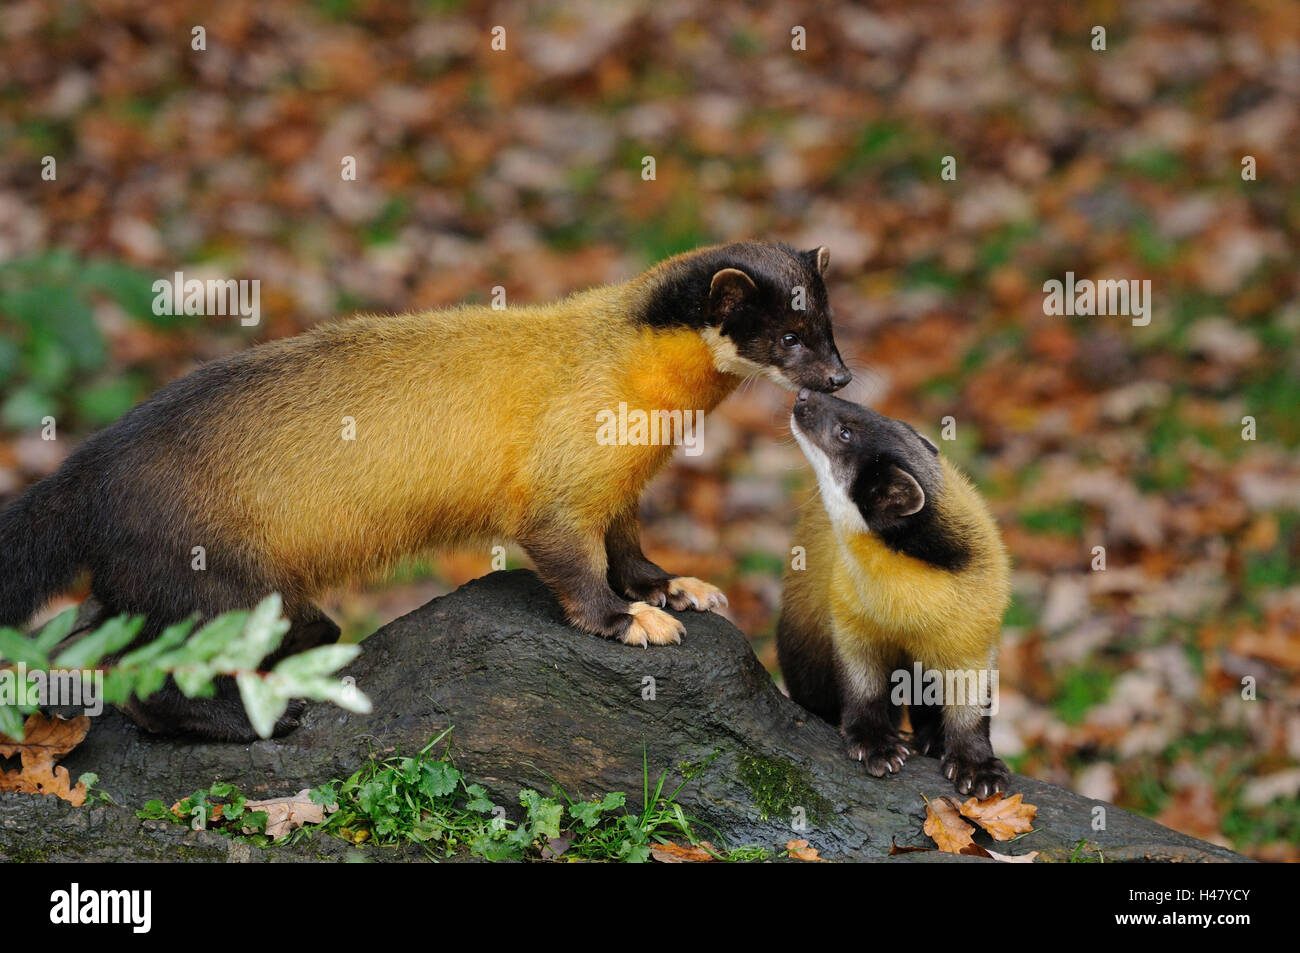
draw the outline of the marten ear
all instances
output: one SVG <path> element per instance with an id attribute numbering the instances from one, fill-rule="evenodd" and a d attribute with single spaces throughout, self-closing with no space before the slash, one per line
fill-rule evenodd
<path id="1" fill-rule="evenodd" d="M 734 268 L 726 268 L 715 273 L 712 278 L 709 297 L 711 312 L 723 318 L 733 312 L 751 295 L 757 291 L 756 285 L 746 273 Z"/>
<path id="2" fill-rule="evenodd" d="M 877 506 L 877 510 L 881 515 L 893 518 L 900 518 L 912 515 L 920 511 L 925 506 L 925 494 L 920 485 L 912 475 L 892 464 L 885 475 L 886 483 L 881 492 Z"/>
<path id="3" fill-rule="evenodd" d="M 825 246 L 819 246 L 819 247 L 803 252 L 803 256 L 812 266 L 816 268 L 819 274 L 825 275 L 829 267 L 829 249 Z"/>

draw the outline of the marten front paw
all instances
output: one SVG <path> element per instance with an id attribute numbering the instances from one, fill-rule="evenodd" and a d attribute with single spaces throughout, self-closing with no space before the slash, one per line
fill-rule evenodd
<path id="1" fill-rule="evenodd" d="M 948 754 L 941 762 L 941 770 L 945 777 L 953 782 L 957 791 L 964 795 L 973 795 L 981 801 L 995 793 L 1007 791 L 1011 777 L 1009 769 L 1000 759 L 993 757 L 978 761 L 968 760 L 956 755 Z"/>
<path id="2" fill-rule="evenodd" d="M 899 772 L 912 750 L 897 736 L 889 736 L 879 740 L 868 742 L 847 742 L 847 753 L 852 760 L 863 762 L 868 772 L 875 777 L 881 777 Z"/>
<path id="3" fill-rule="evenodd" d="M 645 648 L 649 644 L 679 644 L 685 629 L 682 623 L 666 612 L 644 602 L 634 602 L 629 605 L 628 613 L 631 617 L 631 623 L 619 639 L 626 644 Z"/>
<path id="4" fill-rule="evenodd" d="M 669 605 L 674 609 L 680 611 L 689 608 L 701 611 L 708 611 L 718 606 L 728 606 L 728 601 L 724 593 L 718 588 L 695 577 L 673 577 L 667 581 L 666 593 Z"/>

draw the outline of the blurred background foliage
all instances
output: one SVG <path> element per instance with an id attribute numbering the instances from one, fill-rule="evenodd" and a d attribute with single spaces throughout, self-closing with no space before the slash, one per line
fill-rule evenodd
<path id="1" fill-rule="evenodd" d="M 848 393 L 937 437 L 948 415 L 957 433 L 942 446 L 986 490 L 1016 562 L 1015 599 L 1007 618 L 995 744 L 1015 767 L 1270 860 L 1300 858 L 1300 290 L 1295 249 L 1300 223 L 1300 14 L 1294 2 L 876 3 L 517 3 L 60 0 L 9 0 L 0 20 L 0 493 L 9 497 L 53 469 L 76 442 L 196 363 L 357 310 L 400 311 L 487 300 L 495 284 L 523 303 L 630 276 L 666 255 L 711 242 L 756 236 L 830 247 L 838 340 L 858 376 Z M 679 458 L 649 491 L 643 508 L 647 549 L 663 565 L 725 585 L 735 618 L 771 668 L 780 576 L 808 473 L 786 427 L 789 395 L 756 382 L 709 417 L 702 457 Z M 340 589 L 329 604 L 353 637 L 489 568 L 490 553 L 464 552 L 413 563 L 384 584 Z M 154 318 L 150 284 L 179 270 L 188 277 L 259 278 L 263 324 L 249 330 L 234 317 Z M 1045 317 L 1041 284 L 1064 275 L 1151 280 L 1155 310 L 1146 328 L 1119 317 Z M 490 50 L 490 29 L 506 26 L 507 51 Z M 38 437 L 46 414 L 59 421 L 58 441 Z M 358 181 L 341 181 L 340 161 L 356 156 Z M 956 158 L 957 180 L 940 180 L 943 156 Z M 791 50 L 793 26 L 806 29 L 806 51 Z M 656 157 L 657 179 L 640 178 L 645 155 Z M 1242 157 L 1255 157 L 1257 179 L 1242 180 Z M 191 49 L 193 27 L 205 27 L 207 50 Z M 1097 545 L 1106 547 L 1106 571 L 1090 570 Z M 1255 679 L 1258 700 L 1242 700 L 1242 678 Z M 1256 419 L 1256 440 L 1242 440 L 1244 416 Z M 1106 50 L 1091 48 L 1096 25 L 1106 27 Z M 40 177 L 45 155 L 57 161 L 55 180 Z"/>

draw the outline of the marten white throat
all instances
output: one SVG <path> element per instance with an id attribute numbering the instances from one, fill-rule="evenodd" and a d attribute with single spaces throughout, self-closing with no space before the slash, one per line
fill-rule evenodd
<path id="1" fill-rule="evenodd" d="M 877 777 L 899 771 L 912 751 L 941 757 L 941 769 L 961 793 L 984 797 L 1007 788 L 1011 773 L 993 752 L 989 738 L 988 691 L 994 673 L 1002 618 L 1009 600 L 1009 562 L 995 524 L 977 490 L 939 452 L 936 446 L 907 424 L 834 397 L 805 391 L 798 394 L 791 420 L 792 430 L 816 474 L 822 505 L 807 504 L 793 541 L 806 549 L 806 569 L 787 568 L 778 636 L 778 658 L 792 699 L 840 728 L 849 755 Z M 891 692 L 915 676 L 916 666 L 943 679 L 939 697 L 909 694 L 910 740 L 900 732 L 901 710 Z"/>
<path id="2" fill-rule="evenodd" d="M 677 643 L 684 627 L 660 607 L 710 609 L 724 598 L 715 586 L 664 571 L 642 555 L 637 504 L 644 486 L 672 455 L 672 445 L 607 445 L 597 440 L 597 415 L 625 405 L 651 412 L 708 413 L 748 375 L 761 374 L 792 389 L 836 390 L 850 378 L 833 341 L 824 277 L 829 253 L 756 241 L 700 249 L 669 259 L 624 284 L 594 288 L 549 305 L 499 309 L 468 307 L 390 317 L 361 317 L 256 347 L 201 367 L 169 385 L 77 448 L 58 470 L 0 513 L 0 625 L 20 625 L 85 570 L 104 617 L 125 612 L 147 616 L 142 643 L 178 620 L 249 607 L 278 590 L 294 628 L 268 663 L 338 637 L 338 629 L 312 601 L 328 586 L 378 573 L 401 557 L 446 545 L 514 540 L 520 543 L 576 628 L 635 645 Z M 186 699 L 173 684 L 126 710 L 145 729 L 244 740 L 254 737 L 232 680 L 224 680 L 213 699 Z M 205 551 L 206 569 L 193 567 L 195 547 Z M 276 729 L 293 728 L 296 709 Z"/>

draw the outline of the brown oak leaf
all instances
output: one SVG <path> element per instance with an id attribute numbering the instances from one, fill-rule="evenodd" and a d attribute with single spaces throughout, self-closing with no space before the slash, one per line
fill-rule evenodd
<path id="1" fill-rule="evenodd" d="M 995 860 L 1008 863 L 1033 863 L 1038 854 L 1038 850 L 1019 855 L 1008 855 L 999 853 L 995 851 L 987 851 L 986 853 Z"/>
<path id="2" fill-rule="evenodd" d="M 72 785 L 67 769 L 56 766 L 56 761 L 80 744 L 89 729 L 90 719 L 84 715 L 71 719 L 49 718 L 38 712 L 29 716 L 24 726 L 24 739 L 20 743 L 0 733 L 0 758 L 20 757 L 21 768 L 0 774 L 0 791 L 52 795 L 60 797 L 76 806 L 84 804 L 87 790 L 82 782 Z"/>
<path id="3" fill-rule="evenodd" d="M 932 801 L 926 800 L 926 819 L 923 829 L 926 834 L 932 838 L 941 851 L 951 853 L 962 853 L 973 844 L 974 827 L 963 820 L 955 802 L 950 797 L 941 797 Z"/>
<path id="4" fill-rule="evenodd" d="M 247 801 L 245 807 L 247 812 L 266 811 L 267 817 L 265 833 L 276 841 L 296 829 L 308 824 L 323 823 L 326 811 L 324 806 L 313 803 L 310 799 L 310 790 L 304 789 L 294 796 L 258 801 Z"/>
<path id="5" fill-rule="evenodd" d="M 675 843 L 656 844 L 651 850 L 651 855 L 654 860 L 665 863 L 676 863 L 709 862 L 716 859 L 710 851 L 711 846 L 705 841 L 696 846 L 675 844 Z"/>
<path id="6" fill-rule="evenodd" d="M 1010 797 L 995 794 L 981 801 L 971 797 L 960 806 L 960 813 L 980 825 L 997 841 L 1007 841 L 1018 835 L 1033 830 L 1033 821 L 1036 816 L 1037 807 L 1022 801 L 1022 794 L 1018 793 Z"/>
<path id="7" fill-rule="evenodd" d="M 793 840 L 787 843 L 786 848 L 788 852 L 788 856 L 792 859 L 811 862 L 825 862 L 820 857 L 817 849 L 810 846 L 806 840 Z"/>

